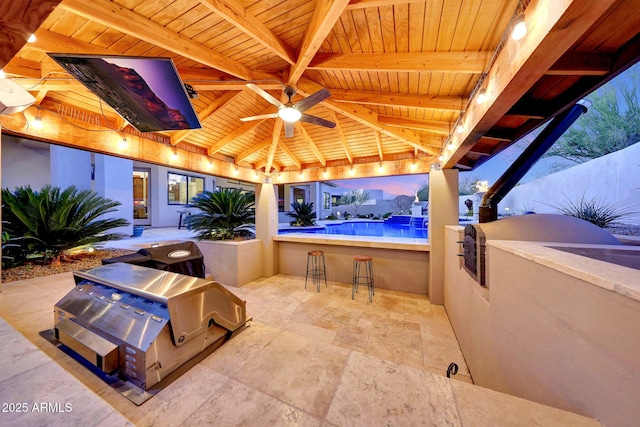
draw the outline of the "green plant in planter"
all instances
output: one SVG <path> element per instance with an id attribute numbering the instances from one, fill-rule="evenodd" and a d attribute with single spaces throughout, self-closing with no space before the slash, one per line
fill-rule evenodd
<path id="1" fill-rule="evenodd" d="M 191 229 L 198 232 L 197 236 L 199 240 L 207 239 L 216 240 L 227 240 L 250 237 L 255 234 L 255 202 L 253 193 L 245 193 L 240 190 L 227 188 L 214 192 L 206 191 L 193 198 L 191 204 L 201 211 L 188 216 L 186 222 Z"/>
<path id="2" fill-rule="evenodd" d="M 46 185 L 38 191 L 33 191 L 30 186 L 16 188 L 13 192 L 7 189 L 2 189 L 2 214 L 7 223 L 4 227 L 11 237 L 11 243 L 21 246 L 14 261 L 20 262 L 29 259 L 41 258 L 43 262 L 60 259 L 67 250 L 76 247 L 111 240 L 120 239 L 122 235 L 114 233 L 107 233 L 108 230 L 130 224 L 125 219 L 121 218 L 98 219 L 105 214 L 114 212 L 121 203 L 101 196 L 90 190 L 78 190 L 74 185 L 63 190 L 57 187 Z"/>
<path id="3" fill-rule="evenodd" d="M 296 201 L 291 204 L 293 211 L 285 214 L 293 219 L 289 222 L 291 226 L 301 227 L 308 226 L 312 226 L 316 225 L 315 218 L 316 220 L 316 213 L 314 212 L 313 203 L 306 203 L 304 202 L 300 203 Z"/>

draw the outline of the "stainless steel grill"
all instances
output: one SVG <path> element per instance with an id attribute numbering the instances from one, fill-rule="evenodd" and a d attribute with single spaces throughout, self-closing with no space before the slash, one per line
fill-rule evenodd
<path id="1" fill-rule="evenodd" d="M 245 303 L 219 283 L 189 276 L 122 263 L 116 263 L 73 273 L 77 286 L 54 306 L 54 335 L 58 342 L 102 372 L 114 387 L 135 403 L 141 404 L 195 363 L 203 358 L 245 327 L 247 321 Z"/>

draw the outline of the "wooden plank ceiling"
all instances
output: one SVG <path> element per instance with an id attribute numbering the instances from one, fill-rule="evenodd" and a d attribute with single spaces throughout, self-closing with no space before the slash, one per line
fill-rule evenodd
<path id="1" fill-rule="evenodd" d="M 36 96 L 36 103 L 24 112 L 0 117 L 3 132 L 104 153 L 251 181 L 274 175 L 283 182 L 420 173 L 426 173 L 434 162 L 448 168 L 472 169 L 638 60 L 640 11 L 635 0 L 422 0 L 58 0 L 38 2 L 15 0 L 0 21 L 3 36 L 0 63 L 6 75 Z M 49 52 L 160 57 L 172 58 L 183 81 L 199 92 L 192 102 L 203 126 L 200 130 L 145 134 L 136 131 L 48 57 Z M 332 95 L 306 112 L 337 124 L 333 129 L 308 123 L 296 122 L 293 137 L 287 138 L 280 118 L 242 122 L 239 118 L 276 112 L 276 107 L 245 86 L 251 81 L 281 101 L 285 85 L 297 88 L 294 103 L 325 87 Z M 524 10 L 530 33 L 517 42 L 507 36 L 518 13 Z M 38 115 L 49 124 L 38 131 L 28 123 Z M 481 105 L 474 101 L 482 88 L 489 99 Z M 24 43 L 30 33 L 37 35 L 35 43 Z"/>

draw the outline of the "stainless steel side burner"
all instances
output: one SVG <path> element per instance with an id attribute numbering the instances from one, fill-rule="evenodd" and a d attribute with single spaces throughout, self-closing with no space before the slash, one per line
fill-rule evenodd
<path id="1" fill-rule="evenodd" d="M 73 273 L 76 286 L 54 306 L 54 335 L 56 340 L 103 374 L 106 381 L 138 406 L 245 327 L 247 322 L 245 303 L 219 283 L 199 278 L 122 263 L 115 263 Z"/>

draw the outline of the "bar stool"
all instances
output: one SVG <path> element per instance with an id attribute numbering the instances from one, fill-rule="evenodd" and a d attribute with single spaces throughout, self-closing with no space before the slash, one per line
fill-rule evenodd
<path id="1" fill-rule="evenodd" d="M 353 300 L 356 292 L 357 294 L 359 285 L 367 285 L 369 297 L 369 301 L 371 304 L 374 293 L 374 284 L 372 260 L 372 256 L 362 255 L 356 255 L 354 257 L 352 293 L 352 298 Z"/>
<path id="2" fill-rule="evenodd" d="M 320 279 L 324 277 L 325 285 L 327 288 L 326 271 L 324 255 L 323 251 L 320 250 L 308 251 L 307 264 L 305 282 L 305 290 L 307 287 L 307 281 L 310 276 L 312 279 L 312 283 L 316 285 L 317 291 L 320 292 Z"/>

